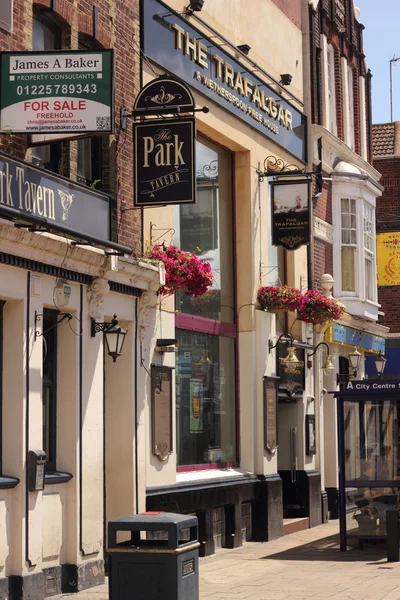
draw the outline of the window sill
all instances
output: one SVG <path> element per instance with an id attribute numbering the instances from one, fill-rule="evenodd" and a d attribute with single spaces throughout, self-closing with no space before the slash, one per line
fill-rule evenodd
<path id="1" fill-rule="evenodd" d="M 17 486 L 20 482 L 21 481 L 17 478 L 5 476 L 0 476 L 0 489 L 11 489 Z"/>
<path id="2" fill-rule="evenodd" d="M 74 476 L 70 473 L 60 472 L 54 472 L 52 473 L 46 473 L 45 476 L 45 485 L 53 485 L 57 484 L 66 483 L 71 480 Z"/>

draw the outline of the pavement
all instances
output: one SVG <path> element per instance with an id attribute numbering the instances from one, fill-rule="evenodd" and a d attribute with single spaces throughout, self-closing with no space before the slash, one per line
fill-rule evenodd
<path id="1" fill-rule="evenodd" d="M 272 600 L 400 600 L 400 563 L 388 563 L 386 557 L 386 546 L 380 543 L 365 545 L 362 551 L 355 546 L 344 553 L 339 552 L 338 521 L 332 521 L 324 525 L 282 537 L 275 541 L 263 543 L 246 543 L 242 548 L 233 550 L 220 550 L 213 556 L 200 559 L 200 600 L 224 600 L 229 599 Z M 64 594 L 55 598 L 73 600 L 108 600 L 108 588 L 107 584 L 74 594 Z M 134 592 L 129 600 L 135 600 Z"/>

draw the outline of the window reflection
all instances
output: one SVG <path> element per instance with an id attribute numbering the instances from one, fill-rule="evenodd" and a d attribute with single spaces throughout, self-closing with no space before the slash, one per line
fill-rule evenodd
<path id="1" fill-rule="evenodd" d="M 178 349 L 176 368 L 177 445 L 178 465 L 185 465 L 211 463 L 229 463 L 235 460 L 235 394 L 234 363 L 234 339 L 177 329 Z"/>
<path id="2" fill-rule="evenodd" d="M 181 249 L 196 253 L 200 257 L 210 262 L 213 270 L 214 278 L 212 289 L 199 298 L 189 298 L 182 292 L 175 294 L 176 310 L 186 313 L 231 323 L 234 321 L 233 295 L 233 248 L 232 197 L 232 176 L 231 153 L 206 141 L 196 141 L 196 159 L 197 169 L 196 174 L 197 200 L 196 204 L 185 204 L 176 208 L 175 221 L 175 242 Z"/>

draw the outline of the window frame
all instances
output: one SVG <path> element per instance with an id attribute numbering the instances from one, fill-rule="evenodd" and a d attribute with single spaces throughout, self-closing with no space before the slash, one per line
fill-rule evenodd
<path id="1" fill-rule="evenodd" d="M 203 139 L 206 144 L 208 143 L 220 148 L 230 154 L 231 162 L 231 195 L 232 217 L 232 238 L 231 242 L 232 258 L 233 265 L 232 269 L 233 287 L 233 322 L 221 321 L 187 313 L 175 313 L 175 328 L 192 333 L 198 332 L 221 337 L 234 338 L 235 388 L 235 392 L 233 400 L 233 409 L 235 417 L 235 460 L 229 463 L 205 463 L 186 465 L 176 465 L 176 472 L 180 473 L 225 468 L 229 467 L 236 468 L 240 467 L 239 442 L 239 403 L 238 348 L 238 322 L 236 316 L 237 297 L 236 270 L 236 202 L 234 172 L 235 164 L 233 152 L 227 148 L 219 144 L 203 135 L 199 135 L 197 139 L 201 144 Z"/>
<path id="2" fill-rule="evenodd" d="M 1 15 L 4 15 L 4 19 L 0 19 L 0 28 L 1 30 L 11 34 L 13 33 L 13 13 L 14 11 L 13 0 L 9 0 L 8 3 L 2 10 Z M 2 0 L 3 4 L 6 1 L 6 0 Z M 8 18 L 8 20 L 4 20 Z M 7 10 L 7 15 L 6 13 Z"/>
<path id="3" fill-rule="evenodd" d="M 44 395 L 45 389 L 48 390 L 48 407 L 47 411 L 48 415 L 47 423 L 48 429 L 48 449 L 45 443 L 45 425 L 44 418 L 42 423 L 43 437 L 43 448 L 46 452 L 46 473 L 53 473 L 57 472 L 56 464 L 57 462 L 57 370 L 58 348 L 57 324 L 59 311 L 51 309 L 43 308 L 43 321 L 42 325 L 44 333 L 42 335 L 44 344 L 42 352 L 46 352 L 46 356 L 43 356 L 42 365 L 42 405 L 43 415 L 45 410 L 44 401 Z M 50 361 L 49 372 L 49 377 L 45 376 L 45 371 L 44 367 L 46 359 Z"/>
<path id="4" fill-rule="evenodd" d="M 326 121 L 328 130 L 334 135 L 337 136 L 337 118 L 336 95 L 335 59 L 335 47 L 331 44 L 327 44 L 326 64 L 327 82 L 326 105 L 326 110 L 327 116 Z"/>
<path id="5" fill-rule="evenodd" d="M 368 203 L 364 202 L 363 209 L 363 238 L 364 260 L 364 283 L 365 299 L 372 302 L 376 302 L 376 286 L 371 284 L 372 278 L 376 270 L 376 245 L 375 222 L 375 209 Z M 371 271 L 371 279 L 367 279 L 367 268 L 366 270 L 367 261 L 369 262 Z M 366 231 L 366 222 L 370 223 L 370 232 Z M 367 247 L 366 241 L 366 237 L 370 240 L 370 247 Z M 370 214 L 370 217 L 367 221 L 366 214 L 368 210 Z M 370 298 L 368 295 L 368 290 L 372 292 Z"/>
<path id="6" fill-rule="evenodd" d="M 359 237 L 358 230 L 357 200 L 357 199 L 349 196 L 350 197 L 340 198 L 340 234 L 341 278 L 341 289 L 343 294 L 347 296 L 357 296 L 357 268 L 358 246 Z M 354 290 L 345 290 L 343 287 L 342 254 L 342 247 L 347 247 L 354 248 Z M 345 230 L 350 233 L 350 242 L 343 242 L 343 234 Z M 349 217 L 349 228 L 343 228 L 343 217 L 345 216 Z M 347 200 L 349 209 L 348 212 L 343 213 L 343 201 Z M 352 216 L 355 216 L 356 224 L 355 229 L 351 225 L 351 220 Z M 352 235 L 355 231 L 355 242 L 352 241 Z M 354 202 L 355 212 L 351 212 L 351 209 Z"/>
<path id="7" fill-rule="evenodd" d="M 353 314 L 363 315 L 364 313 L 373 318 L 378 317 L 377 281 L 376 260 L 376 234 L 375 223 L 376 199 L 378 195 L 372 185 L 359 183 L 355 181 L 350 183 L 335 178 L 332 189 L 333 225 L 334 238 L 333 243 L 335 253 L 340 256 L 340 260 L 333 261 L 334 293 L 335 298 L 343 298 L 350 311 L 357 311 Z M 355 246 L 355 293 L 343 289 L 341 252 L 342 244 L 342 199 L 351 199 L 355 200 L 357 229 L 357 242 Z M 365 206 L 371 210 L 369 215 L 372 220 L 372 228 L 370 238 L 370 246 L 372 243 L 372 253 L 369 249 L 372 260 L 372 280 L 371 287 L 373 299 L 368 298 L 366 291 L 365 268 L 364 215 Z"/>
<path id="8" fill-rule="evenodd" d="M 347 68 L 348 97 L 348 109 L 349 113 L 348 117 L 349 127 L 349 146 L 354 152 L 355 148 L 355 119 L 354 86 L 354 76 L 352 67 L 348 63 Z"/>

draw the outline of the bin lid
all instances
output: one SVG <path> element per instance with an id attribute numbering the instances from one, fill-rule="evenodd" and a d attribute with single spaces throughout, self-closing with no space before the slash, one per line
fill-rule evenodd
<path id="1" fill-rule="evenodd" d="M 114 526 L 121 527 L 121 529 L 134 530 L 155 530 L 165 528 L 166 530 L 175 528 L 180 530 L 184 528 L 197 526 L 197 517 L 190 515 L 183 515 L 174 513 L 153 511 L 148 511 L 148 512 L 126 517 L 124 517 L 109 521 L 109 525 Z"/>

